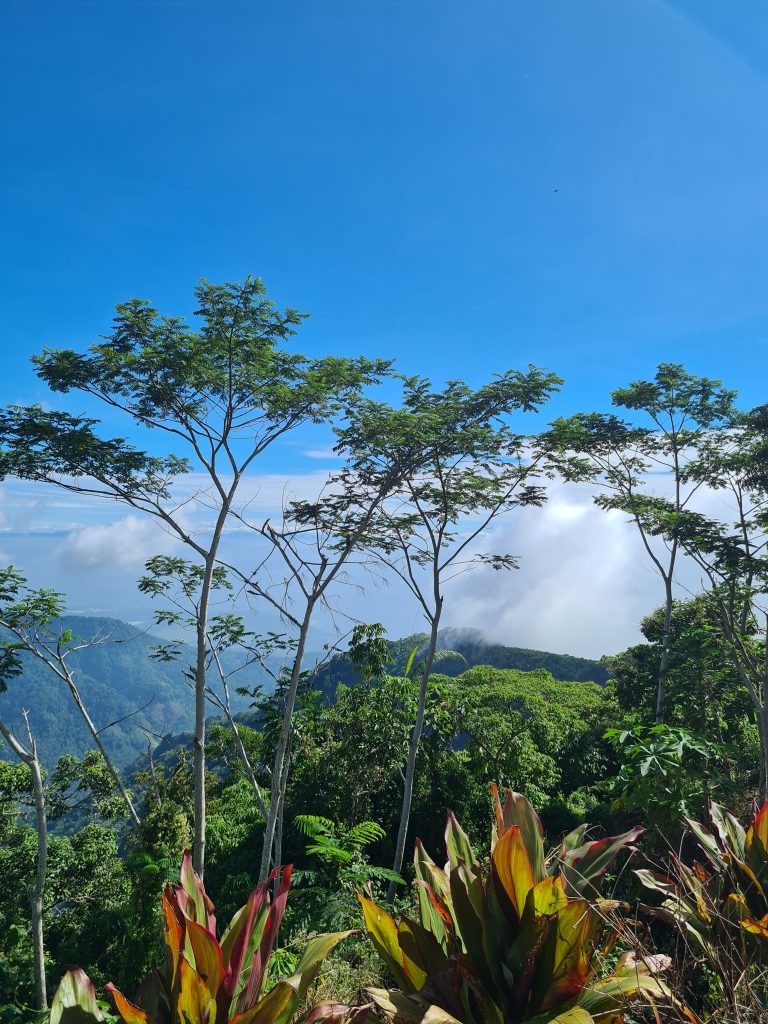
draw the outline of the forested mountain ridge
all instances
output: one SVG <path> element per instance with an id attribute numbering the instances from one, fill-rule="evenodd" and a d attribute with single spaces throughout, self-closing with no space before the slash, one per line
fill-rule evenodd
<path id="1" fill-rule="evenodd" d="M 483 665 L 498 669 L 516 669 L 527 672 L 543 668 L 557 680 L 571 682 L 593 682 L 603 685 L 610 676 L 605 666 L 598 661 L 569 655 L 503 645 L 492 641 L 481 631 L 476 629 L 451 627 L 440 631 L 438 641 L 438 656 L 433 670 L 443 675 L 455 677 L 474 667 Z M 316 673 L 314 686 L 332 700 L 338 684 L 351 685 L 361 679 L 347 654 L 342 653 L 332 658 Z M 428 638 L 425 632 L 388 642 L 391 660 L 388 670 L 393 675 L 403 674 L 412 652 L 416 650 L 414 662 L 418 661 L 426 647 Z M 454 658 L 448 652 L 459 656 Z"/>
<path id="2" fill-rule="evenodd" d="M 106 747 L 119 767 L 128 766 L 144 753 L 149 739 L 156 744 L 166 734 L 183 732 L 193 727 L 194 715 L 184 670 L 193 660 L 192 652 L 181 649 L 179 660 L 168 662 L 152 656 L 153 648 L 164 641 L 160 637 L 119 619 L 68 614 L 61 619 L 61 629 L 71 629 L 75 637 L 90 645 L 70 654 L 68 661 L 74 669 L 74 681 Z M 30 653 L 21 652 L 22 674 L 9 680 L 6 693 L 0 693 L 0 716 L 18 733 L 22 707 L 29 711 L 41 759 L 51 767 L 64 753 L 80 756 L 93 747 L 93 740 L 64 682 L 56 677 L 49 667 Z M 267 674 L 256 667 L 250 670 L 249 683 L 263 681 Z M 236 707 L 245 708 L 246 700 L 234 697 Z M 7 747 L 0 747 L 0 759 L 8 756 Z"/>
<path id="3" fill-rule="evenodd" d="M 177 662 L 165 662 L 152 657 L 152 648 L 161 642 L 158 637 L 118 619 L 73 615 L 64 617 L 61 624 L 85 641 L 98 636 L 104 641 L 71 654 L 76 683 L 106 745 L 118 765 L 128 766 L 144 755 L 149 737 L 155 745 L 168 735 L 175 737 L 193 728 L 193 711 L 183 670 L 190 660 L 182 655 Z M 0 694 L 0 711 L 9 725 L 19 730 L 22 706 L 30 712 L 42 760 L 51 767 L 64 753 L 80 756 L 93 746 L 91 737 L 64 683 L 44 664 L 28 654 L 22 654 L 23 674 L 9 681 L 7 692 Z M 456 676 L 476 665 L 525 670 L 546 669 L 558 680 L 605 682 L 609 674 L 597 661 L 491 643 L 478 629 L 446 629 L 440 633 L 440 648 L 461 654 L 460 658 L 441 658 L 434 668 L 442 675 Z M 318 670 L 312 685 L 332 701 L 338 684 L 352 685 L 360 679 L 347 654 L 336 655 Z M 413 649 L 427 640 L 423 633 L 388 642 L 392 659 L 389 670 L 394 676 L 402 673 Z M 242 683 L 265 682 L 267 674 L 253 667 Z M 237 707 L 242 711 L 246 702 L 235 697 Z M 8 755 L 7 749 L 0 746 L 0 758 Z"/>
<path id="4" fill-rule="evenodd" d="M 128 764 L 147 745 L 143 726 L 159 736 L 169 731 L 192 726 L 193 710 L 188 699 L 187 686 L 178 664 L 162 662 L 152 657 L 152 647 L 160 641 L 156 637 L 118 619 L 75 615 L 63 617 L 61 625 L 86 643 L 97 636 L 104 641 L 70 654 L 76 685 L 110 752 L 118 764 Z M 63 754 L 81 755 L 93 747 L 93 741 L 64 682 L 56 677 L 48 666 L 28 653 L 21 653 L 22 674 L 8 681 L 7 691 L 0 695 L 0 706 L 4 720 L 18 731 L 22 706 L 29 711 L 41 758 L 51 766 Z"/>

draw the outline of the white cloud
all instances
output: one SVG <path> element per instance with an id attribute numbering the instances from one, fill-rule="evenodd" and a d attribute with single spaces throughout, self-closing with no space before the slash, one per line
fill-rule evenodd
<path id="1" fill-rule="evenodd" d="M 589 489 L 559 484 L 552 487 L 550 501 L 542 508 L 522 509 L 503 520 L 483 538 L 483 550 L 511 553 L 520 557 L 520 569 L 506 574 L 483 567 L 459 577 L 451 586 L 446 601 L 445 618 L 451 625 L 477 627 L 501 643 L 593 657 L 619 651 L 640 640 L 639 621 L 664 601 L 663 585 L 644 549 L 636 529 L 620 511 L 605 512 L 594 505 Z M 677 571 L 677 595 L 683 598 L 698 587 L 699 571 L 688 561 L 682 558 Z M 723 517 L 722 496 L 701 491 L 699 507 Z"/>
<path id="2" fill-rule="evenodd" d="M 70 571 L 79 571 L 114 567 L 140 569 L 151 555 L 179 550 L 180 542 L 160 528 L 155 521 L 134 514 L 114 522 L 83 527 L 70 534 L 55 550 L 54 555 Z"/>
<path id="3" fill-rule="evenodd" d="M 326 448 L 320 448 L 310 449 L 302 451 L 302 456 L 312 459 L 330 461 L 341 461 L 341 457 L 330 447 Z"/>
<path id="4" fill-rule="evenodd" d="M 639 620 L 662 602 L 663 590 L 633 526 L 619 513 L 605 513 L 594 505 L 589 488 L 553 484 L 545 507 L 519 510 L 502 519 L 479 540 L 483 551 L 512 553 L 520 558 L 520 570 L 508 573 L 479 568 L 456 579 L 448 588 L 444 618 L 447 625 L 476 627 L 503 643 L 591 656 L 618 651 L 639 639 Z M 40 583 L 65 590 L 74 606 L 97 605 L 119 617 L 143 617 L 146 603 L 136 591 L 135 582 L 148 556 L 184 549 L 153 520 L 108 501 L 71 496 L 55 489 L 8 483 L 0 489 L 0 524 L 5 516 L 4 547 L 10 560 Z M 383 621 L 394 637 L 425 628 L 418 608 L 396 581 L 379 588 L 361 571 L 350 566 L 350 579 L 359 589 L 340 588 L 341 602 L 356 618 Z M 284 500 L 317 496 L 328 479 L 328 472 L 318 469 L 310 473 L 255 475 L 244 480 L 240 498 L 251 522 L 258 525 L 268 516 L 277 516 Z M 224 558 L 247 568 L 260 559 L 257 537 L 235 526 L 227 531 Z M 211 529 L 211 512 L 190 502 L 181 510 L 187 529 L 202 537 Z M 731 518 L 723 496 L 701 491 L 696 506 L 720 518 Z M 698 570 L 682 564 L 679 574 L 679 595 L 698 588 Z M 178 483 L 178 498 L 197 492 L 204 478 L 191 476 Z M 656 476 L 652 489 L 662 493 L 668 481 Z"/>

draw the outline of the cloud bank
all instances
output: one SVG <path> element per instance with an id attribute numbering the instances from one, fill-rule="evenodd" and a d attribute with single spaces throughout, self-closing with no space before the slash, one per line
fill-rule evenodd
<path id="1" fill-rule="evenodd" d="M 590 489 L 555 483 L 546 506 L 518 510 L 503 518 L 480 539 L 481 550 L 518 555 L 521 568 L 508 573 L 479 568 L 460 576 L 447 587 L 444 625 L 476 627 L 500 643 L 594 657 L 615 652 L 639 640 L 639 621 L 663 601 L 663 589 L 634 528 L 619 511 L 607 513 L 594 506 Z M 179 542 L 148 518 L 106 501 L 78 499 L 53 490 L 6 482 L 0 489 L 0 526 L 5 565 L 12 562 L 27 573 L 33 585 L 47 585 L 65 591 L 70 607 L 99 608 L 102 613 L 130 619 L 151 617 L 151 605 L 136 591 L 135 582 L 150 555 L 183 550 Z M 382 621 L 394 637 L 425 629 L 418 609 L 398 581 L 379 587 L 362 570 L 351 568 L 347 576 L 352 587 L 339 595 L 340 605 L 359 621 Z M 251 480 L 242 496 L 254 521 L 276 514 L 284 497 L 311 497 L 320 490 L 328 474 L 314 471 L 289 477 L 274 473 Z M 225 557 L 246 567 L 257 562 L 257 542 L 249 530 L 233 528 L 225 539 Z M 698 570 L 682 561 L 678 575 L 680 597 L 698 586 Z M 701 493 L 699 506 L 717 516 L 729 518 L 721 496 Z M 192 532 L 207 533 L 207 515 L 190 512 L 186 525 Z M 194 491 L 197 481 L 188 479 L 184 484 Z M 653 489 L 663 489 L 664 483 L 656 480 Z"/>

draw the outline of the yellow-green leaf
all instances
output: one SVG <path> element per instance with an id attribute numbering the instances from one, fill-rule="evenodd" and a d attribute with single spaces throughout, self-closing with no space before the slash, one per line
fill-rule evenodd
<path id="1" fill-rule="evenodd" d="M 104 1020 L 97 1004 L 94 986 L 85 972 L 79 968 L 73 968 L 66 972 L 61 981 L 52 1000 L 50 1014 L 50 1024 L 97 1024 Z"/>
<path id="2" fill-rule="evenodd" d="M 366 930 L 374 945 L 392 972 L 398 984 L 408 991 L 414 991 L 416 986 L 408 976 L 403 963 L 403 958 L 398 939 L 397 924 L 389 913 L 383 908 L 359 894 L 358 898 L 362 908 Z"/>
<path id="3" fill-rule="evenodd" d="M 518 826 L 513 826 L 506 830 L 497 843 L 492 853 L 492 863 L 498 883 L 517 913 L 518 919 L 522 918 L 528 893 L 534 887 L 534 876 L 525 841 Z"/>
<path id="4" fill-rule="evenodd" d="M 215 1024 L 216 1014 L 216 1004 L 205 982 L 187 960 L 186 956 L 182 956 L 179 963 L 179 990 L 177 1006 L 177 1015 L 179 1024 Z"/>

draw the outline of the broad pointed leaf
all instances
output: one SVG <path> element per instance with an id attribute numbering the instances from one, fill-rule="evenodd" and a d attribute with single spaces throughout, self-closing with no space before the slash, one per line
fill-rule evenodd
<path id="1" fill-rule="evenodd" d="M 543 827 L 539 818 L 529 801 L 520 794 L 510 790 L 507 794 L 503 806 L 500 803 L 498 791 L 494 785 L 498 839 L 511 827 L 518 827 L 524 840 L 531 865 L 535 882 L 542 881 L 546 876 L 545 855 L 543 841 Z"/>
<path id="2" fill-rule="evenodd" d="M 556 915 L 545 944 L 538 958 L 532 990 L 532 1005 L 543 1011 L 554 1009 L 577 997 L 585 985 L 594 949 L 594 937 L 600 922 L 585 900 L 574 899 Z"/>
<path id="3" fill-rule="evenodd" d="M 713 802 L 710 806 L 710 815 L 723 843 L 734 851 L 739 860 L 744 860 L 746 832 L 737 819 L 728 810 Z"/>
<path id="4" fill-rule="evenodd" d="M 187 926 L 187 933 L 194 956 L 194 966 L 196 971 L 204 980 L 211 994 L 215 999 L 224 974 L 221 946 L 206 928 L 193 921 L 188 921 Z"/>
<path id="5" fill-rule="evenodd" d="M 397 924 L 390 914 L 383 908 L 359 894 L 358 898 L 362 908 L 366 930 L 375 947 L 391 971 L 397 982 L 404 989 L 409 992 L 416 990 L 416 982 L 408 976 L 399 942 Z"/>
<path id="6" fill-rule="evenodd" d="M 221 940 L 222 956 L 224 964 L 225 975 L 218 997 L 220 1010 L 227 1000 L 232 1001 L 237 997 L 247 981 L 247 970 L 243 973 L 245 965 L 250 966 L 257 947 L 261 940 L 268 917 L 270 906 L 269 888 L 278 872 L 274 870 L 267 880 L 252 891 L 246 904 L 235 913 Z"/>
<path id="7" fill-rule="evenodd" d="M 432 933 L 421 925 L 404 916 L 398 924 L 398 940 L 407 970 L 417 990 L 421 989 L 427 977 L 438 973 L 446 968 L 448 962 L 445 951 Z"/>
<path id="8" fill-rule="evenodd" d="M 72 968 L 65 973 L 53 997 L 50 1013 L 50 1024 L 96 1024 L 105 1020 L 97 1004 L 95 989 L 87 974 L 81 968 Z"/>
<path id="9" fill-rule="evenodd" d="M 214 907 L 207 895 L 201 879 L 193 869 L 191 853 L 187 850 L 183 855 L 180 873 L 180 886 L 175 887 L 180 906 L 185 915 L 190 917 L 208 929 L 212 934 L 216 935 L 216 920 L 213 913 Z M 182 898 L 182 893 L 188 897 L 186 903 Z"/>
<path id="10" fill-rule="evenodd" d="M 565 877 L 567 887 L 573 894 L 586 895 L 595 898 L 598 894 L 594 882 L 605 873 L 620 852 L 636 840 L 644 831 L 643 827 L 637 826 L 632 829 L 619 835 L 609 837 L 569 850 L 565 855 L 562 870 Z"/>
<path id="11" fill-rule="evenodd" d="M 178 987 L 177 975 L 179 962 L 185 943 L 185 926 L 181 922 L 185 920 L 181 915 L 170 887 L 166 887 L 162 899 L 164 919 L 165 953 L 165 975 L 171 992 L 175 994 Z"/>
<path id="12" fill-rule="evenodd" d="M 121 1019 L 126 1024 L 152 1024 L 152 1019 L 147 1012 L 140 1007 L 131 1002 L 110 983 L 105 987 L 112 997 L 117 1011 Z"/>
<path id="13" fill-rule="evenodd" d="M 179 1022 L 194 1024 L 215 1024 L 217 1007 L 214 999 L 205 982 L 183 955 L 179 964 L 179 989 L 177 1007 L 177 1015 Z"/>
<path id="14" fill-rule="evenodd" d="M 289 865 L 283 868 L 277 891 L 271 903 L 259 944 L 253 956 L 247 982 L 238 996 L 236 1007 L 238 1012 L 243 1012 L 257 1002 L 263 985 L 265 973 L 284 913 L 291 882 L 292 867 Z"/>
<path id="15" fill-rule="evenodd" d="M 227 1024 L 275 1024 L 279 1021 L 290 1020 L 294 1013 L 299 1001 L 295 989 L 282 980 L 276 984 L 265 997 L 254 1006 L 233 1016 Z"/>
<path id="16" fill-rule="evenodd" d="M 613 976 L 595 982 L 583 991 L 578 1004 L 594 1016 L 620 1010 L 625 1007 L 630 999 L 641 993 L 661 999 L 667 999 L 671 995 L 668 988 L 657 976 L 641 971 Z"/>
<path id="17" fill-rule="evenodd" d="M 410 1022 L 420 1022 L 424 1016 L 425 1008 L 409 996 L 398 990 L 389 990 L 377 988 L 368 988 L 367 992 L 381 1012 L 388 1018 L 406 1024 Z"/>
<path id="18" fill-rule="evenodd" d="M 518 826 L 511 826 L 499 839 L 491 855 L 494 880 L 515 910 L 518 920 L 522 918 L 528 893 L 534 887 L 534 875 L 525 840 Z"/>
<path id="19" fill-rule="evenodd" d="M 685 818 L 686 823 L 694 834 L 698 842 L 701 849 L 714 867 L 721 871 L 725 869 L 725 861 L 723 857 L 723 853 L 715 837 L 703 826 L 699 823 L 689 818 Z"/>
<path id="20" fill-rule="evenodd" d="M 475 867 L 477 862 L 468 837 L 459 824 L 453 812 L 449 811 L 448 814 L 445 835 L 445 840 L 450 868 L 455 868 L 460 861 L 471 867 Z"/>

